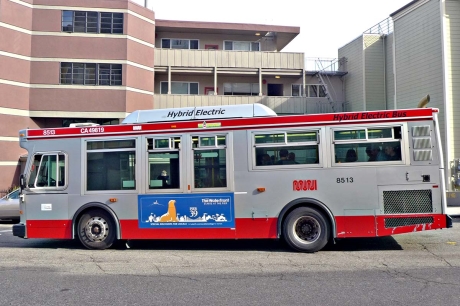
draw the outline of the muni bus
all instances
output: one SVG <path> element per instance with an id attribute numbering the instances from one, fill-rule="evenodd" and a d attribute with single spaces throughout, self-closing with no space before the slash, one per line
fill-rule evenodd
<path id="1" fill-rule="evenodd" d="M 134 111 L 119 125 L 102 126 L 90 124 L 74 125 L 67 128 L 26 129 L 20 131 L 20 146 L 28 151 L 26 170 L 21 176 L 21 222 L 13 226 L 13 235 L 24 238 L 79 239 L 84 247 L 91 249 L 107 249 L 118 240 L 150 239 L 284 239 L 295 251 L 316 252 L 335 239 L 355 237 L 375 237 L 452 227 L 452 220 L 446 213 L 444 165 L 437 119 L 438 110 L 431 108 L 277 116 L 274 111 L 261 104 L 243 105 L 214 106 Z"/>

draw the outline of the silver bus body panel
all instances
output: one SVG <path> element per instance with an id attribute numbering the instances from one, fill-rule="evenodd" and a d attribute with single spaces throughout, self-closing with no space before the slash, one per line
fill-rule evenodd
<path id="1" fill-rule="evenodd" d="M 424 190 L 431 190 L 433 202 L 433 213 L 442 214 L 446 212 L 442 158 L 438 130 L 433 121 L 403 121 L 399 123 L 381 123 L 379 127 L 391 127 L 397 125 L 402 126 L 401 154 L 403 160 L 396 162 L 338 164 L 332 157 L 334 150 L 333 131 L 338 128 L 342 129 L 371 126 L 367 124 L 342 124 L 338 126 L 317 126 L 286 128 L 235 130 L 209 130 L 193 133 L 179 131 L 167 133 L 137 136 L 83 137 L 21 141 L 21 147 L 28 149 L 29 156 L 26 169 L 30 169 L 34 153 L 61 150 L 68 152 L 67 170 L 67 183 L 64 190 L 53 191 L 24 189 L 25 203 L 21 203 L 21 209 L 25 212 L 20 221 L 27 223 L 27 219 L 42 220 L 74 220 L 81 207 L 89 203 L 100 203 L 100 207 L 107 207 L 116 218 L 117 223 L 121 220 L 138 220 L 138 195 L 153 194 L 168 194 L 169 190 L 153 191 L 148 189 L 148 179 L 145 168 L 149 154 L 145 148 L 146 139 L 150 137 L 171 136 L 181 137 L 180 158 L 181 176 L 179 189 L 173 190 L 173 194 L 182 193 L 231 192 L 235 194 L 234 201 L 235 219 L 245 218 L 249 219 L 278 218 L 288 203 L 299 201 L 314 205 L 321 203 L 333 226 L 333 237 L 340 237 L 336 229 L 335 216 L 377 216 L 385 214 L 383 193 L 387 191 Z M 87 166 L 86 159 L 86 141 L 129 139 L 136 139 L 135 190 L 86 191 Z M 317 131 L 319 135 L 319 164 L 266 167 L 256 166 L 252 135 L 256 132 L 269 132 L 273 130 L 294 131 L 302 130 Z M 222 189 L 198 190 L 193 188 L 193 151 L 190 138 L 195 135 L 212 135 L 217 134 L 227 135 L 227 187 Z M 414 159 L 413 148 L 414 138 L 410 132 L 414 126 L 429 126 L 432 130 L 431 136 L 432 156 L 430 160 L 418 161 Z M 316 182 L 316 190 L 295 190 L 293 183 L 298 180 L 311 180 Z M 117 238 L 122 238 L 122 229 L 118 226 Z M 264 192 L 259 192 L 257 188 L 265 188 Z"/>

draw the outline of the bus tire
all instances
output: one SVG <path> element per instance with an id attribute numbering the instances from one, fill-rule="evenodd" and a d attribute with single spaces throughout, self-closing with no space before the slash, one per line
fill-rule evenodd
<path id="1" fill-rule="evenodd" d="M 84 213 L 80 218 L 78 224 L 78 236 L 81 243 L 88 249 L 106 249 L 112 246 L 116 239 L 116 228 L 112 217 L 105 211 L 101 209 L 93 209 Z"/>
<path id="2" fill-rule="evenodd" d="M 329 223 L 322 213 L 316 209 L 308 207 L 299 207 L 290 212 L 285 219 L 283 225 L 283 237 L 287 244 L 292 248 L 298 251 L 311 253 L 319 251 L 327 244 L 329 236 Z"/>

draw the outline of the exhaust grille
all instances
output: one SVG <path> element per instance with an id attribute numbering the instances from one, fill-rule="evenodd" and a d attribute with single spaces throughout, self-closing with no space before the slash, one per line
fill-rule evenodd
<path id="1" fill-rule="evenodd" d="M 394 190 L 392 191 L 383 191 L 383 198 L 384 214 L 400 214 L 423 213 L 433 213 L 432 194 L 431 190 Z"/>
<path id="2" fill-rule="evenodd" d="M 420 225 L 424 224 L 433 223 L 435 218 L 431 217 L 412 217 L 410 218 L 385 218 L 384 220 L 385 224 L 385 228 L 389 228 L 405 226 L 416 225 Z"/>

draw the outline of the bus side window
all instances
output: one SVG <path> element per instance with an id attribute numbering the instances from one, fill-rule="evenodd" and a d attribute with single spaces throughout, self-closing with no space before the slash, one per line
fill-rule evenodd
<path id="1" fill-rule="evenodd" d="M 148 185 L 149 189 L 175 189 L 180 188 L 180 152 L 179 150 L 181 141 L 181 137 L 167 137 L 165 138 L 156 138 L 158 139 L 151 138 L 147 139 L 148 151 L 148 169 L 149 173 L 148 180 Z"/>
<path id="2" fill-rule="evenodd" d="M 254 139 L 255 166 L 270 166 L 275 165 L 279 166 L 286 165 L 294 165 L 298 164 L 309 165 L 319 164 L 319 148 L 318 131 L 288 131 L 286 132 L 275 132 L 268 134 L 257 133 L 253 135 Z"/>
<path id="3" fill-rule="evenodd" d="M 135 173 L 136 155 L 135 149 L 136 145 L 135 139 L 125 139 L 123 140 L 93 141 L 87 141 L 86 148 L 86 167 L 87 171 L 86 176 L 86 190 L 90 191 L 103 190 L 136 190 L 136 177 Z"/>
<path id="4" fill-rule="evenodd" d="M 227 139 L 226 135 L 212 135 L 208 136 L 193 136 L 192 139 L 193 154 L 194 176 L 194 188 L 222 188 L 227 187 Z"/>

